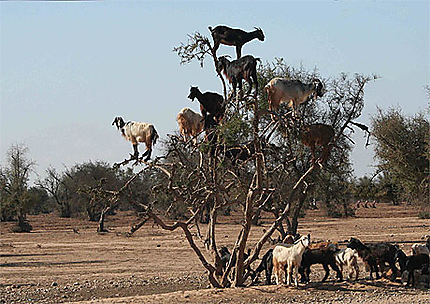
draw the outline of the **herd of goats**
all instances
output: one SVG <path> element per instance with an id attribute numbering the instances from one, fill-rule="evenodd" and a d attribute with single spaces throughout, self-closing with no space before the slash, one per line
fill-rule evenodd
<path id="1" fill-rule="evenodd" d="M 426 244 L 415 243 L 411 247 L 412 255 L 408 256 L 396 245 L 384 242 L 364 244 L 356 238 L 351 238 L 345 248 L 339 249 L 337 243 L 326 242 L 310 243 L 310 235 L 295 237 L 289 234 L 283 241 L 267 251 L 255 271 L 249 268 L 253 282 L 257 281 L 260 273 L 265 272 L 266 279 L 265 284 L 270 285 L 273 271 L 277 285 L 283 283 L 282 271 L 285 275 L 287 285 L 291 285 L 293 275 L 295 286 L 298 286 L 298 274 L 300 274 L 302 284 L 310 281 L 311 265 L 321 264 L 326 272 L 321 282 L 325 282 L 329 275 L 329 266 L 335 271 L 338 281 L 342 281 L 344 267 L 348 272 L 348 280 L 358 280 L 359 274 L 358 258 L 361 258 L 365 265 L 366 269 L 370 271 L 370 279 L 373 279 L 373 272 L 377 279 L 381 278 L 379 272 L 394 281 L 399 276 L 407 280 L 407 286 L 415 286 L 415 278 L 417 274 L 426 276 L 425 287 L 429 287 L 429 274 L 430 236 L 427 237 Z M 221 247 L 220 252 L 224 268 L 231 257 L 226 247 Z M 385 272 L 388 266 L 389 270 Z"/>
<path id="2" fill-rule="evenodd" d="M 261 59 L 248 55 L 241 57 L 241 49 L 244 44 L 256 38 L 263 41 L 265 37 L 263 31 L 259 28 L 249 32 L 224 26 L 217 26 L 213 28 L 209 27 L 214 43 L 213 50 L 215 56 L 220 44 L 236 46 L 237 59 L 231 61 L 225 56 L 217 57 L 216 64 L 217 71 L 223 72 L 233 89 L 233 97 L 242 98 L 242 80 L 248 81 L 249 86 L 247 96 L 251 93 L 252 87 L 256 88 L 254 92 L 255 99 L 258 91 L 257 70 L 257 62 Z M 222 122 L 225 112 L 227 103 L 222 95 L 214 92 L 201 92 L 198 87 L 191 87 L 188 98 L 192 100 L 197 99 L 200 104 L 201 115 L 188 108 L 184 108 L 178 113 L 177 118 L 180 133 L 185 142 L 191 137 L 196 145 L 198 135 L 204 131 L 208 134 L 211 129 Z M 315 79 L 310 83 L 303 83 L 302 81 L 276 77 L 269 81 L 264 89 L 267 93 L 270 113 L 278 110 L 281 103 L 286 103 L 292 110 L 292 116 L 296 117 L 297 107 L 308 100 L 323 96 L 324 88 L 321 80 Z M 133 121 L 124 122 L 123 117 L 115 117 L 113 123 L 121 132 L 125 139 L 132 143 L 134 151 L 130 159 L 141 160 L 146 156 L 145 161 L 150 159 L 153 146 L 159 137 L 153 124 Z M 329 144 L 335 134 L 332 126 L 323 124 L 313 124 L 304 127 L 302 131 L 302 142 L 311 149 L 314 162 L 315 160 L 315 146 L 322 146 L 323 152 L 319 161 L 323 162 L 327 159 L 329 151 Z M 147 149 L 139 159 L 138 143 L 145 143 Z M 237 158 L 242 151 L 236 147 L 230 154 L 231 158 Z M 240 94 L 235 94 L 238 87 Z"/>
<path id="3" fill-rule="evenodd" d="M 342 271 L 343 267 L 348 269 L 348 279 L 358 279 L 359 274 L 358 257 L 362 259 L 370 273 L 370 278 L 373 279 L 373 273 L 380 279 L 379 272 L 383 272 L 387 263 L 391 271 L 390 278 L 394 278 L 399 274 L 408 273 L 407 285 L 414 284 L 415 271 L 419 271 L 423 274 L 428 274 L 429 268 L 430 237 L 425 245 L 415 243 L 412 247 L 413 255 L 407 256 L 398 246 L 385 242 L 368 244 L 364 244 L 356 238 L 351 238 L 346 249 L 339 249 L 336 244 L 326 242 L 311 244 L 309 235 L 300 237 L 296 241 L 293 236 L 288 236 L 283 242 L 266 252 L 256 270 L 249 269 L 253 281 L 258 280 L 258 274 L 265 271 L 266 277 L 266 284 L 270 284 L 273 270 L 277 285 L 282 283 L 282 272 L 284 272 L 287 284 L 290 285 L 294 276 L 295 285 L 298 286 L 298 273 L 301 273 L 301 282 L 309 282 L 310 268 L 312 264 L 322 264 L 325 271 L 324 281 L 329 277 L 329 265 L 336 273 L 338 280 L 343 280 Z M 256 27 L 254 31 L 249 32 L 224 26 L 217 26 L 213 28 L 209 27 L 214 42 L 213 49 L 215 56 L 220 44 L 236 46 L 237 59 L 231 61 L 225 56 L 218 57 L 216 61 L 216 67 L 218 71 L 223 72 L 233 89 L 233 98 L 237 95 L 235 89 L 239 88 L 239 98 L 242 98 L 242 80 L 248 81 L 249 87 L 247 94 L 250 95 L 253 85 L 255 89 L 254 95 L 256 98 L 258 89 L 257 74 L 257 62 L 261 59 L 248 55 L 241 57 L 242 45 L 256 38 L 263 41 L 265 37 L 261 29 Z M 200 133 L 205 132 L 222 122 L 226 108 L 226 102 L 221 94 L 210 92 L 202 92 L 196 87 L 191 87 L 188 98 L 192 100 L 197 99 L 200 104 L 201 115 L 188 108 L 184 108 L 178 113 L 177 118 L 180 133 L 185 142 L 193 137 L 193 143 L 197 145 L 197 138 Z M 304 83 L 299 80 L 294 80 L 276 77 L 269 81 L 264 88 L 268 96 L 269 112 L 277 111 L 281 103 L 286 103 L 292 110 L 292 118 L 296 117 L 296 112 L 299 105 L 311 99 L 322 97 L 324 93 L 324 88 L 321 80 L 315 79 L 310 83 Z M 126 122 L 120 117 L 116 117 L 112 124 L 118 128 L 126 139 L 132 143 L 134 152 L 130 157 L 137 161 L 146 156 L 145 162 L 151 158 L 152 147 L 158 138 L 157 132 L 153 125 L 149 123 L 130 121 Z M 311 149 L 314 162 L 315 160 L 315 146 L 322 146 L 322 154 L 318 162 L 323 162 L 327 159 L 329 151 L 329 144 L 335 133 L 331 126 L 323 124 L 312 124 L 304 127 L 302 131 L 302 142 Z M 230 259 L 230 254 L 227 248 L 223 247 L 220 252 L 224 268 Z M 146 144 L 146 152 L 139 159 L 138 145 L 139 141 Z M 395 264 L 399 264 L 400 272 Z"/>

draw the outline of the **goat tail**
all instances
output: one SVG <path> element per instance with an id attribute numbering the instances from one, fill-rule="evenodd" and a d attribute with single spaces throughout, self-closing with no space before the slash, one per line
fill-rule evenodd
<path id="1" fill-rule="evenodd" d="M 155 145 L 157 140 L 159 137 L 158 133 L 157 132 L 154 127 L 155 126 L 151 126 L 151 139 L 152 145 Z"/>

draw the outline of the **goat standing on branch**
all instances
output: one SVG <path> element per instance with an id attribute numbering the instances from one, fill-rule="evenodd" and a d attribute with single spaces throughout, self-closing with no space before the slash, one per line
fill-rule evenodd
<path id="1" fill-rule="evenodd" d="M 254 95 L 256 99 L 258 89 L 258 85 L 256 68 L 257 66 L 257 61 L 260 61 L 260 58 L 255 58 L 251 55 L 247 55 L 236 60 L 230 61 L 224 56 L 218 57 L 217 69 L 224 72 L 224 74 L 233 87 L 233 96 L 236 96 L 236 87 L 239 87 L 240 94 L 242 94 L 242 81 L 243 79 L 247 81 L 249 85 L 247 96 L 251 93 L 253 83 L 255 87 L 255 93 Z"/>
<path id="2" fill-rule="evenodd" d="M 156 141 L 159 137 L 157 132 L 152 124 L 141 122 L 127 121 L 129 122 L 125 123 L 122 117 L 116 117 L 112 123 L 114 125 L 120 130 L 123 137 L 132 143 L 134 151 L 133 157 L 137 160 L 139 156 L 138 147 L 137 147 L 139 142 L 144 142 L 146 146 L 146 150 L 142 157 L 147 156 L 144 161 L 148 161 L 150 159 L 152 150 L 152 146 L 156 144 Z"/>
<path id="3" fill-rule="evenodd" d="M 180 133 L 183 137 L 184 141 L 188 141 L 187 140 L 189 136 L 195 137 L 193 139 L 194 144 L 198 143 L 197 142 L 197 137 L 199 133 L 203 131 L 204 125 L 204 117 L 199 114 L 195 112 L 188 108 L 184 108 L 177 114 L 177 120 L 179 128 Z"/>
<path id="4" fill-rule="evenodd" d="M 298 106 L 302 103 L 306 102 L 312 94 L 315 101 L 317 97 L 322 97 L 324 93 L 324 87 L 322 83 L 319 79 L 314 79 L 311 83 L 307 84 L 302 83 L 300 80 L 288 80 L 290 79 L 276 77 L 269 81 L 269 83 L 264 87 L 268 95 L 269 111 L 277 111 L 281 103 L 287 102 L 289 107 L 291 107 L 293 111 L 293 116 L 295 117 Z"/>
<path id="5" fill-rule="evenodd" d="M 322 150 L 321 157 L 317 160 L 321 167 L 321 164 L 327 161 L 331 148 L 330 144 L 334 137 L 335 133 L 333 127 L 323 124 L 313 124 L 305 127 L 301 135 L 302 143 L 307 146 L 310 147 L 312 155 L 312 162 L 314 165 L 316 160 L 315 155 L 315 150 L 316 146 L 321 146 Z"/>
<path id="6" fill-rule="evenodd" d="M 225 26 L 219 25 L 213 29 L 209 25 L 208 29 L 210 30 L 214 42 L 213 51 L 216 56 L 216 52 L 220 45 L 220 44 L 236 46 L 237 59 L 241 58 L 241 50 L 243 45 L 248 42 L 256 38 L 263 42 L 265 38 L 263 31 L 259 28 L 255 27 L 255 30 L 251 32 L 246 32 L 240 29 L 235 29 Z"/>
<path id="7" fill-rule="evenodd" d="M 196 97 L 200 104 L 200 109 L 204 119 L 206 122 L 206 118 L 209 112 L 212 116 L 218 124 L 222 119 L 224 115 L 225 109 L 224 102 L 224 98 L 220 94 L 212 92 L 207 92 L 203 93 L 196 87 L 191 87 L 189 97 L 193 102 Z"/>

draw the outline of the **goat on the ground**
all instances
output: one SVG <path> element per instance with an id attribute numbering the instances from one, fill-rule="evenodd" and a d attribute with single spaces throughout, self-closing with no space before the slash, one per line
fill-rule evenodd
<path id="1" fill-rule="evenodd" d="M 383 242 L 371 244 L 364 244 L 359 240 L 355 238 L 351 238 L 347 246 L 349 248 L 357 250 L 359 256 L 369 268 L 370 272 L 370 279 L 373 279 L 372 273 L 376 273 L 376 279 L 380 278 L 378 271 L 378 265 L 382 273 L 385 263 L 388 263 L 391 270 L 393 276 L 399 271 L 395 265 L 395 255 L 398 249 L 396 246 L 386 242 Z"/>
<path id="2" fill-rule="evenodd" d="M 322 280 L 323 283 L 328 277 L 330 271 L 328 266 L 330 266 L 336 273 L 339 282 L 343 280 L 342 273 L 336 263 L 335 254 L 338 249 L 334 246 L 328 246 L 320 249 L 309 249 L 309 248 L 304 251 L 300 267 L 299 268 L 299 272 L 301 276 L 301 281 L 305 283 L 310 282 L 310 269 L 311 265 L 317 264 L 321 264 L 325 271 L 325 275 Z"/>
<path id="3" fill-rule="evenodd" d="M 411 282 L 413 287 L 415 284 L 415 273 L 414 275 L 415 270 L 421 270 L 421 274 L 428 274 L 429 266 L 429 255 L 425 254 L 420 254 L 408 256 L 400 249 L 395 253 L 395 260 L 399 261 L 400 270 L 402 274 L 407 270 L 408 274 L 407 286 L 409 286 Z"/>
<path id="4" fill-rule="evenodd" d="M 430 255 L 430 251 L 426 244 L 420 244 L 416 243 L 411 246 L 412 253 L 413 255 L 424 254 Z"/>
<path id="5" fill-rule="evenodd" d="M 265 271 L 265 278 L 266 276 L 265 283 L 267 285 L 271 285 L 271 279 L 273 267 L 273 249 L 269 249 L 263 256 L 259 265 L 255 270 L 256 278 L 258 278 L 258 276 L 261 272 Z"/>
<path id="6" fill-rule="evenodd" d="M 122 117 L 116 117 L 112 123 L 114 125 L 120 130 L 123 137 L 132 143 L 134 151 L 133 157 L 137 160 L 139 159 L 138 144 L 140 142 L 144 142 L 146 146 L 146 150 L 142 156 L 142 158 L 146 155 L 145 161 L 147 161 L 151 158 L 152 146 L 156 144 L 156 140 L 159 138 L 158 134 L 153 125 L 148 123 L 142 122 L 129 121 L 125 123 Z"/>
<path id="7" fill-rule="evenodd" d="M 223 271 L 225 271 L 229 262 L 231 257 L 231 253 L 229 251 L 227 247 L 224 246 L 220 248 L 219 252 L 221 260 L 222 267 Z M 246 269 L 250 274 L 252 281 L 255 278 L 256 274 L 249 265 Z M 244 252 L 244 260 L 246 260 L 249 256 L 251 251 L 252 250 L 248 249 L 248 252 Z M 236 264 L 236 258 L 234 257 L 231 263 L 234 265 Z M 232 273 L 234 274 L 234 268 Z"/>
<path id="8" fill-rule="evenodd" d="M 345 248 L 340 250 L 335 253 L 335 259 L 338 266 L 341 272 L 343 271 L 343 267 L 345 266 L 347 268 L 348 272 L 348 280 L 352 280 L 355 271 L 355 280 L 358 280 L 359 275 L 358 256 L 358 252 L 354 249 L 349 248 Z"/>
<path id="9" fill-rule="evenodd" d="M 241 58 L 241 50 L 243 45 L 248 42 L 256 38 L 257 38 L 261 41 L 264 41 L 264 35 L 263 31 L 259 28 L 255 27 L 255 30 L 251 32 L 246 32 L 240 29 L 236 29 L 221 25 L 214 27 L 208 27 L 211 33 L 212 37 L 214 41 L 214 45 L 213 50 L 215 55 L 220 44 L 236 46 L 237 59 Z"/>
<path id="10" fill-rule="evenodd" d="M 295 282 L 295 286 L 298 287 L 298 269 L 301 264 L 303 254 L 305 250 L 310 244 L 310 235 L 308 234 L 307 236 L 303 236 L 291 246 L 287 247 L 280 245 L 275 246 L 273 253 L 273 269 L 275 273 L 276 282 L 279 286 L 282 280 L 281 275 L 281 271 L 284 272 L 287 279 L 287 285 L 291 285 L 292 277 L 294 275 Z"/>

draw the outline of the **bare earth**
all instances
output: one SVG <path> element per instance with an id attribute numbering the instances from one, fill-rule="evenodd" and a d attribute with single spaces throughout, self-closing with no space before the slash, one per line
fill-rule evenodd
<path id="1" fill-rule="evenodd" d="M 305 286 L 301 284 L 298 289 L 284 286 L 256 286 L 245 288 L 209 289 L 205 271 L 180 231 L 168 232 L 148 223 L 130 238 L 123 235 L 136 220 L 132 213 L 120 213 L 108 218 L 107 225 L 111 232 L 103 235 L 95 233 L 96 224 L 77 219 L 60 219 L 54 215 L 29 216 L 34 231 L 26 234 L 10 233 L 9 229 L 12 223 L 0 223 L 0 303 L 62 303 L 66 302 L 87 303 L 430 303 L 430 291 L 403 287 L 398 281 L 394 283 L 384 279 L 372 281 L 365 279 L 368 275 L 361 264 L 360 280 L 352 283 L 346 282 L 336 283 L 333 271 L 327 283 L 319 283 L 322 276 L 321 268 L 313 265 L 311 277 L 312 283 Z M 364 241 L 384 241 L 399 242 L 410 241 L 423 242 L 422 236 L 430 234 L 430 220 L 421 220 L 416 217 L 418 210 L 406 205 L 396 206 L 380 204 L 375 208 L 360 208 L 355 219 L 334 219 L 322 217 L 319 211 L 310 211 L 300 223 L 299 233 L 310 233 L 313 240 L 345 241 L 354 235 Z M 238 217 L 221 218 L 216 231 L 221 244 L 231 247 L 240 228 Z M 262 226 L 252 228 L 249 245 L 253 245 L 270 223 L 269 215 Z M 398 243 L 409 254 L 411 244 Z M 74 233 L 72 228 L 77 228 L 80 233 Z M 268 243 L 260 256 L 269 248 Z"/>

